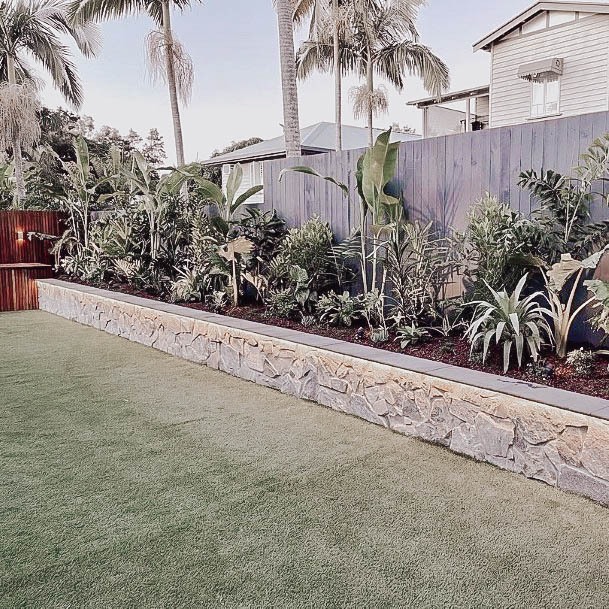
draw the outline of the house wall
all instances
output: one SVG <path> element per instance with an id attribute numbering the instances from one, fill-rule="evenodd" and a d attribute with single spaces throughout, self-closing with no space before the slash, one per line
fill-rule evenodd
<path id="1" fill-rule="evenodd" d="M 241 163 L 243 171 L 243 181 L 241 187 L 237 192 L 237 197 L 244 193 L 252 187 L 263 183 L 263 163 L 255 161 L 251 162 Z M 226 164 L 222 166 L 222 182 L 223 190 L 225 191 L 228 178 L 232 165 Z M 264 201 L 264 196 L 262 191 L 247 200 L 249 205 L 261 205 Z"/>
<path id="2" fill-rule="evenodd" d="M 539 30 L 511 36 L 495 44 L 492 49 L 491 74 L 491 127 L 498 127 L 530 121 L 531 93 L 531 84 L 517 76 L 519 66 L 533 61 L 555 57 L 564 58 L 564 70 L 561 79 L 560 116 L 570 116 L 601 111 L 609 109 L 609 15 L 596 15 L 586 16 L 582 14 L 578 19 Z M 551 13 L 549 23 L 560 21 Z"/>

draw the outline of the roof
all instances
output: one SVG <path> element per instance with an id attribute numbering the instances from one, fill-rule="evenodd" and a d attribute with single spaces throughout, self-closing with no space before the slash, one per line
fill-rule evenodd
<path id="1" fill-rule="evenodd" d="M 489 50 L 492 44 L 538 14 L 544 11 L 570 11 L 609 14 L 609 4 L 606 2 L 583 2 L 559 0 L 560 1 L 539 1 L 512 19 L 489 34 L 473 45 L 474 51 L 482 49 Z"/>
<path id="2" fill-rule="evenodd" d="M 453 92 L 449 92 L 442 95 L 440 97 L 436 96 L 415 100 L 407 102 L 407 105 L 417 106 L 419 108 L 424 108 L 430 106 L 457 101 L 465 99 L 487 96 L 490 92 L 490 85 L 482 85 L 484 86 L 475 87 L 468 89 Z"/>
<path id="3" fill-rule="evenodd" d="M 256 160 L 261 160 L 285 156 L 286 152 L 284 136 L 275 138 L 258 143 L 239 150 L 211 158 L 203 163 L 210 165 Z M 335 150 L 336 132 L 335 123 L 321 122 L 301 129 L 301 146 L 304 154 L 322 153 Z M 343 149 L 347 150 L 365 148 L 368 144 L 368 128 L 347 125 L 343 125 L 342 129 Z M 392 135 L 392 141 L 409 141 L 422 138 L 418 134 L 403 133 L 394 131 Z M 380 135 L 384 130 L 374 129 L 375 136 Z"/>

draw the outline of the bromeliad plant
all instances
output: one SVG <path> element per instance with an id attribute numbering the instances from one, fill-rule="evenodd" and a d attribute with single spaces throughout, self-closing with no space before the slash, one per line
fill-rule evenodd
<path id="1" fill-rule="evenodd" d="M 506 290 L 496 291 L 488 285 L 493 301 L 476 301 L 469 304 L 476 306 L 473 321 L 464 334 L 471 344 L 472 353 L 482 344 L 482 363 L 486 363 L 491 344 L 502 345 L 504 373 L 509 369 L 513 350 L 515 350 L 519 369 L 522 365 L 524 357 L 527 353 L 533 361 L 537 362 L 542 345 L 547 341 L 552 341 L 552 331 L 547 319 L 553 316 L 553 312 L 538 303 L 545 297 L 541 291 L 522 298 L 522 293 L 529 275 L 523 275 L 513 293 L 509 295 Z"/>

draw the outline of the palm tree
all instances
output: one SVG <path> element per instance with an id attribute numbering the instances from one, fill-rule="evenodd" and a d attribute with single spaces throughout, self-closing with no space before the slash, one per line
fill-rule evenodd
<path id="1" fill-rule="evenodd" d="M 298 99 L 293 25 L 295 4 L 293 0 L 275 0 L 278 22 L 279 43 L 282 89 L 283 97 L 284 133 L 287 157 L 299 156 L 301 152 Z"/>
<path id="2" fill-rule="evenodd" d="M 176 152 L 177 166 L 185 165 L 185 160 L 179 101 L 187 104 L 191 95 L 194 73 L 192 62 L 184 48 L 174 36 L 171 24 L 171 7 L 182 10 L 191 5 L 190 0 L 73 0 L 70 10 L 74 20 L 103 20 L 121 17 L 142 12 L 146 12 L 153 20 L 159 29 L 150 33 L 147 40 L 147 47 L 150 71 L 154 79 L 163 81 L 168 85 Z"/>
<path id="3" fill-rule="evenodd" d="M 427 91 L 438 96 L 449 86 L 448 67 L 426 46 L 419 42 L 419 34 L 415 25 L 419 6 L 424 5 L 424 0 L 350 0 L 350 30 L 348 39 L 344 39 L 340 54 L 342 72 L 353 72 L 365 79 L 365 84 L 352 90 L 355 115 L 366 117 L 369 131 L 369 146 L 374 144 L 373 118 L 388 109 L 388 102 L 385 87 L 375 88 L 375 75 L 387 80 L 399 91 L 403 89 L 407 75 L 415 75 L 421 78 Z M 332 58 L 332 51 L 322 38 L 320 45 L 316 40 L 309 40 L 301 47 L 298 58 L 299 72 L 304 78 L 314 69 L 327 70 Z"/>
<path id="4" fill-rule="evenodd" d="M 342 151 L 342 74 L 340 53 L 342 39 L 348 22 L 345 18 L 344 6 L 348 4 L 348 0 L 296 0 L 294 15 L 295 22 L 300 23 L 306 16 L 311 15 L 309 31 L 309 41 L 303 43 L 303 49 L 308 45 L 325 45 L 332 48 L 332 62 L 324 68 L 331 69 L 334 75 L 335 85 L 335 114 L 336 136 L 335 150 Z M 300 58 L 302 52 L 300 49 L 297 58 L 297 71 L 299 77 L 306 77 L 302 74 Z"/>
<path id="5" fill-rule="evenodd" d="M 69 51 L 62 38 L 66 36 L 72 39 L 80 51 L 87 57 L 93 56 L 98 48 L 99 36 L 97 28 L 85 20 L 73 25 L 68 18 L 67 7 L 63 0 L 16 0 L 0 5 L 0 81 L 3 89 L 0 95 L 0 114 L 2 129 L 0 136 L 0 147 L 4 150 L 12 146 L 15 167 L 16 203 L 19 207 L 25 198 L 25 184 L 23 174 L 22 148 L 30 148 L 39 137 L 37 84 L 24 59 L 24 55 L 28 55 L 42 65 L 49 74 L 55 86 L 73 107 L 79 108 L 83 100 L 83 90 Z"/>

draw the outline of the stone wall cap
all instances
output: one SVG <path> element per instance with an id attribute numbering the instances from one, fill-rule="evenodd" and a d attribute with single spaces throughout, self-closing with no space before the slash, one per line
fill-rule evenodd
<path id="1" fill-rule="evenodd" d="M 555 388 L 535 383 L 492 374 L 358 344 L 334 339 L 318 335 L 217 314 L 136 296 L 55 279 L 37 280 L 41 284 L 52 285 L 77 292 L 97 295 L 104 298 L 220 325 L 229 328 L 250 332 L 267 337 L 326 350 L 334 353 L 363 359 L 372 362 L 398 368 L 412 372 L 425 374 L 444 380 L 462 383 L 477 388 L 537 402 L 572 412 L 609 420 L 609 401 L 604 399 Z"/>

